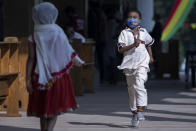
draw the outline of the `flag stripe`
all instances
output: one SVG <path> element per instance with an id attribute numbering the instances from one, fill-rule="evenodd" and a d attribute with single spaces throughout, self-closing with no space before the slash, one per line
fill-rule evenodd
<path id="1" fill-rule="evenodd" d="M 173 16 L 176 11 L 176 10 L 179 5 L 181 1 L 182 0 L 177 0 L 170 14 L 168 19 L 163 27 L 163 30 L 166 28 L 168 24 L 171 20 Z"/>
<path id="2" fill-rule="evenodd" d="M 187 7 L 189 8 L 188 6 L 191 0 L 181 0 L 181 1 L 177 8 L 175 13 L 174 14 L 172 18 L 168 24 L 167 27 L 165 27 L 164 31 L 163 31 L 161 40 L 165 40 L 165 39 L 169 34 L 170 36 L 170 34 L 175 27 L 181 19 L 181 18 L 185 11 Z"/>
<path id="3" fill-rule="evenodd" d="M 169 40 L 177 31 L 183 24 L 186 19 L 186 18 L 188 15 L 193 5 L 194 1 L 195 0 L 189 0 L 189 2 L 187 6 L 188 8 L 185 9 L 181 17 L 180 16 L 180 21 L 176 24 L 169 34 L 165 37 L 165 41 Z"/>

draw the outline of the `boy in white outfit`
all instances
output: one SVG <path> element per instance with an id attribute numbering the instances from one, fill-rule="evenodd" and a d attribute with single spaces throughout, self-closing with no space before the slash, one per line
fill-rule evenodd
<path id="1" fill-rule="evenodd" d="M 154 42 L 154 41 L 145 28 L 141 28 L 139 25 L 141 22 L 141 14 L 138 10 L 133 10 L 128 13 L 127 26 L 120 34 L 119 38 L 118 39 L 118 52 L 123 53 L 124 57 L 122 62 L 120 66 L 118 66 L 118 69 L 122 70 L 125 74 L 126 78 L 127 81 L 130 105 L 131 112 L 133 113 L 132 124 L 132 126 L 138 126 L 140 120 L 144 120 L 145 119 L 142 113 L 143 109 L 145 109 L 147 105 L 147 92 L 145 88 L 144 84 L 147 80 L 147 72 L 149 72 L 149 63 L 152 63 L 153 61 L 151 46 Z"/>

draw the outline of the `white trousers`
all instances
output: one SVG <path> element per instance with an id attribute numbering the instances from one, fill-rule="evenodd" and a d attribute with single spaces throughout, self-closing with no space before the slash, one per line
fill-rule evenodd
<path id="1" fill-rule="evenodd" d="M 137 110 L 137 106 L 147 106 L 147 92 L 145 88 L 144 84 L 147 80 L 147 75 L 148 69 L 144 67 L 140 67 L 136 70 L 129 71 L 132 73 L 128 74 L 126 72 L 126 78 L 128 87 L 129 99 L 129 103 L 131 111 L 135 111 Z"/>

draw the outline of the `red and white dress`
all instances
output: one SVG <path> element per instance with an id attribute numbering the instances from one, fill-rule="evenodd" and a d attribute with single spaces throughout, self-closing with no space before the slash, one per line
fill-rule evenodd
<path id="1" fill-rule="evenodd" d="M 72 65 L 74 61 L 78 62 L 83 62 L 77 55 L 70 45 L 68 41 L 67 37 L 59 26 L 55 24 L 51 24 L 49 25 L 39 25 L 35 26 L 34 31 L 34 36 L 29 37 L 29 41 L 35 44 L 36 50 L 36 56 L 35 65 L 32 74 L 32 79 L 33 93 L 29 95 L 29 101 L 27 115 L 30 116 L 45 117 L 47 118 L 53 116 L 58 115 L 71 109 L 77 108 L 77 103 L 75 98 L 71 79 L 69 74 L 69 70 Z"/>

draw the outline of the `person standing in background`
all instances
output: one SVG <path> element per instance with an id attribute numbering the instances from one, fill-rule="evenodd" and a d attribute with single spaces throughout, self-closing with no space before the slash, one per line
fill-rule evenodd
<path id="1" fill-rule="evenodd" d="M 70 26 L 67 26 L 65 31 L 70 41 L 71 40 L 76 39 L 80 39 L 82 43 L 85 43 L 86 41 L 87 40 L 83 37 L 85 36 L 83 36 L 79 33 L 74 31 L 74 28 Z"/>
<path id="2" fill-rule="evenodd" d="M 95 7 L 95 13 L 97 17 L 97 21 L 96 26 L 94 23 L 94 28 L 97 28 L 95 29 L 96 33 L 95 31 L 96 50 L 96 54 L 98 63 L 100 78 L 100 83 L 103 83 L 104 79 L 104 73 L 105 69 L 104 58 L 105 47 L 107 42 L 108 36 L 107 18 L 107 16 L 105 14 L 104 10 L 102 9 L 100 4 L 97 4 Z"/>
<path id="3" fill-rule="evenodd" d="M 66 7 L 65 11 L 66 17 L 66 21 L 67 19 L 66 25 L 72 26 L 76 32 L 77 32 L 83 35 L 84 37 L 84 21 L 76 12 L 74 7 L 70 6 Z"/>
<path id="4" fill-rule="evenodd" d="M 158 66 L 159 59 L 158 59 L 161 53 L 161 41 L 162 29 L 163 27 L 160 21 L 160 16 L 157 14 L 155 14 L 154 18 L 155 24 L 153 29 L 151 33 L 150 32 L 151 36 L 155 39 L 155 41 L 152 47 L 152 52 L 154 56 L 153 55 L 154 59 L 154 62 L 152 66 L 153 66 L 152 73 L 151 75 L 156 75 L 153 77 L 157 78 Z"/>
<path id="5" fill-rule="evenodd" d="M 108 27 L 107 25 L 108 29 L 108 39 L 105 50 L 106 58 L 104 64 L 105 62 L 107 72 L 108 80 L 110 84 L 116 84 L 117 80 L 117 76 L 115 75 L 113 74 L 115 74 L 117 70 L 115 66 L 117 66 L 116 49 L 116 47 L 117 39 L 115 39 L 115 35 L 118 25 L 118 23 L 116 17 L 115 18 L 116 13 L 115 9 L 108 9 L 107 15 L 108 17 L 108 22 L 107 20 Z"/>

